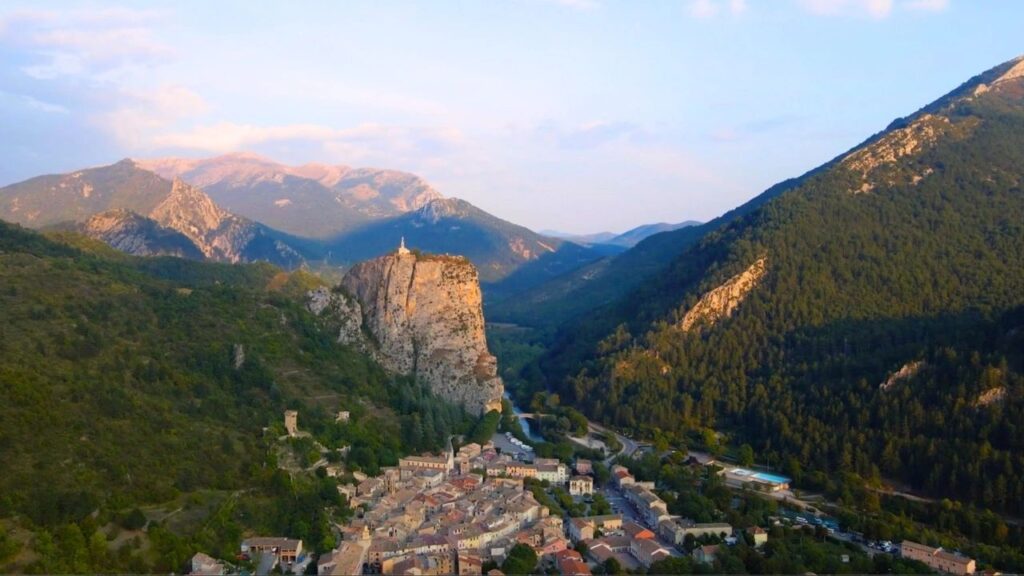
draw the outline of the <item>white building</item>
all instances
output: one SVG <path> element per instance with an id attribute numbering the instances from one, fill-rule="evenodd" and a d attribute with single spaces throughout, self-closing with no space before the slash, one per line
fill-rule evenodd
<path id="1" fill-rule="evenodd" d="M 556 459 L 539 458 L 535 461 L 536 471 L 536 478 L 540 480 L 547 480 L 549 483 L 563 485 L 567 483 L 569 479 L 569 471 L 567 466 Z"/>
<path id="2" fill-rule="evenodd" d="M 573 476 L 569 482 L 569 493 L 574 496 L 581 495 L 589 495 L 593 493 L 593 479 L 588 476 Z"/>

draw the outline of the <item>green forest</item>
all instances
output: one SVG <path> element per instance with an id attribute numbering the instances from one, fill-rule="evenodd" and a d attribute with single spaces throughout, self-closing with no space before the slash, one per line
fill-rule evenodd
<path id="1" fill-rule="evenodd" d="M 522 364 L 515 376 L 526 390 L 550 390 L 591 417 L 644 437 L 714 450 L 750 443 L 758 462 L 779 465 L 801 488 L 822 491 L 854 507 L 878 505 L 878 498 L 863 498 L 863 487 L 891 484 L 949 502 L 953 509 L 973 510 L 945 523 L 945 528 L 1008 551 L 1024 545 L 1021 528 L 996 516 L 980 522 L 986 510 L 1018 517 L 1024 513 L 1024 272 L 1024 137 L 1024 117 L 1019 98 L 997 96 L 960 103 L 948 110 L 949 134 L 915 156 L 881 169 L 869 193 L 857 193 L 862 176 L 839 163 L 812 175 L 755 210 L 739 215 L 697 241 L 665 269 L 620 300 L 567 324 L 545 342 L 546 352 L 535 354 L 536 340 L 504 347 Z M 681 317 L 706 293 L 764 257 L 768 272 L 729 318 L 687 331 L 680 329 Z M 881 386 L 904 366 L 913 366 L 912 375 Z"/>
<path id="2" fill-rule="evenodd" d="M 291 443 L 301 466 L 319 456 L 306 457 L 314 440 L 325 447 L 327 459 L 346 463 L 348 469 L 373 473 L 406 453 L 441 448 L 449 434 L 466 431 L 471 422 L 462 410 L 445 403 L 408 379 L 391 377 L 363 355 L 339 345 L 304 307 L 303 295 L 320 281 L 300 271 L 288 275 L 268 265 L 235 266 L 199 263 L 170 258 L 144 259 L 125 256 L 88 240 L 64 234 L 49 238 L 0 222 L 0 456 L 6 467 L 0 478 L 0 563 L 40 572 L 178 571 L 196 550 L 217 551 L 230 558 L 243 530 L 304 537 L 313 550 L 332 547 L 325 509 L 342 517 L 348 509 L 336 490 L 337 480 L 300 472 L 286 473 L 278 465 L 283 410 L 299 409 L 299 428 L 312 434 L 307 445 Z M 181 526 L 159 521 L 164 505 L 197 511 L 196 522 Z M 348 423 L 335 423 L 334 414 L 343 408 L 353 415 Z M 119 541 L 122 532 L 140 537 Z"/>

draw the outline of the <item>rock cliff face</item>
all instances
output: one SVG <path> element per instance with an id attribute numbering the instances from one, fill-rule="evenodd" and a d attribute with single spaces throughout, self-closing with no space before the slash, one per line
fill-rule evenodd
<path id="1" fill-rule="evenodd" d="M 427 256 L 400 251 L 362 263 L 352 268 L 342 280 L 341 289 L 348 294 L 328 293 L 322 289 L 310 294 L 310 309 L 319 315 L 328 309 L 341 320 L 339 340 L 368 347 L 386 368 L 395 372 L 412 375 L 429 385 L 435 393 L 467 408 L 470 412 L 480 414 L 492 409 L 499 410 L 504 385 L 497 375 L 496 359 L 487 349 L 478 276 L 475 267 L 465 258 L 448 256 Z M 360 328 L 364 328 L 373 339 L 362 335 Z"/>
<path id="2" fill-rule="evenodd" d="M 343 344 L 354 346 L 358 349 L 371 354 L 375 352 L 369 345 L 369 340 L 365 338 L 362 332 L 363 318 L 361 305 L 355 299 L 341 290 L 331 290 L 325 287 L 321 287 L 309 293 L 307 307 L 315 314 L 319 316 L 324 315 L 328 316 L 337 323 L 338 335 L 337 341 Z"/>
<path id="3" fill-rule="evenodd" d="M 688 331 L 698 325 L 709 327 L 722 318 L 729 317 L 747 295 L 758 283 L 767 271 L 767 263 L 766 258 L 760 258 L 743 272 L 732 277 L 720 286 L 704 294 L 698 302 L 685 314 L 680 324 L 683 331 Z"/>
<path id="4" fill-rule="evenodd" d="M 931 167 L 918 165 L 917 159 L 942 140 L 961 140 L 967 137 L 978 124 L 974 119 L 953 123 L 947 118 L 926 113 L 910 121 L 908 125 L 891 130 L 872 143 L 852 152 L 839 163 L 860 176 L 861 185 L 850 192 L 857 194 L 870 192 L 879 186 L 893 186 L 906 182 L 916 185 L 921 180 L 934 172 Z"/>
<path id="5" fill-rule="evenodd" d="M 243 253 L 244 249 L 255 237 L 258 232 L 258 225 L 233 215 L 216 205 L 204 192 L 175 178 L 170 194 L 148 215 L 162 226 L 179 231 L 190 239 L 202 252 L 208 258 L 214 260 L 235 263 L 245 260 Z"/>
<path id="6" fill-rule="evenodd" d="M 204 259 L 204 255 L 189 237 L 175 230 L 162 226 L 153 220 L 139 215 L 128 210 L 111 210 L 94 215 L 74 228 L 83 234 L 103 242 L 120 251 L 139 256 L 174 256 L 198 260 Z"/>
<path id="7" fill-rule="evenodd" d="M 919 360 L 906 363 L 897 371 L 889 375 L 886 380 L 879 385 L 880 390 L 888 390 L 899 383 L 911 379 L 921 371 L 927 365 L 923 360 Z"/>
<path id="8" fill-rule="evenodd" d="M 1007 397 L 1007 390 L 1003 385 L 998 387 L 989 389 L 978 396 L 974 404 L 977 408 L 986 407 L 994 403 L 1004 402 Z"/>

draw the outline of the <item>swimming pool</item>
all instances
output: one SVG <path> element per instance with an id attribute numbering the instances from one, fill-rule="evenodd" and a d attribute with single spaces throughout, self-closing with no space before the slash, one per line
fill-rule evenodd
<path id="1" fill-rule="evenodd" d="M 790 479 L 785 477 L 773 474 L 767 473 L 760 472 L 752 474 L 752 477 L 760 480 L 777 484 L 788 484 L 790 481 Z"/>

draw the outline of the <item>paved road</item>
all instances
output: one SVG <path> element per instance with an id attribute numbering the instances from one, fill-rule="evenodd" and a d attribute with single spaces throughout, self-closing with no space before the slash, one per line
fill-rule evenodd
<path id="1" fill-rule="evenodd" d="M 886 552 L 872 548 L 861 542 L 854 542 L 850 534 L 843 532 L 837 532 L 831 536 L 838 540 L 854 544 L 864 551 L 869 557 Z"/>
<path id="2" fill-rule="evenodd" d="M 591 431 L 606 434 L 611 434 L 615 436 L 618 441 L 622 446 L 622 449 L 616 454 L 611 455 L 605 459 L 605 464 L 610 465 L 615 458 L 620 455 L 624 456 L 631 457 L 638 451 L 639 445 L 635 441 L 628 437 L 608 429 L 603 426 L 592 421 L 588 421 L 588 425 Z"/>
<path id="3" fill-rule="evenodd" d="M 588 420 L 589 431 L 604 434 L 610 434 L 614 435 L 623 448 L 617 453 L 611 455 L 604 461 L 606 465 L 610 465 L 615 458 L 620 455 L 631 457 L 639 450 L 639 444 L 630 438 L 607 428 L 595 422 Z M 518 414 L 519 417 L 526 418 L 539 419 L 544 414 L 536 413 L 528 413 L 524 412 Z"/>
<path id="4" fill-rule="evenodd" d="M 639 516 L 629 503 L 619 491 L 610 485 L 605 485 L 599 489 L 609 503 L 612 507 L 613 513 L 622 514 L 624 521 L 632 521 L 638 523 L 642 523 Z"/>

